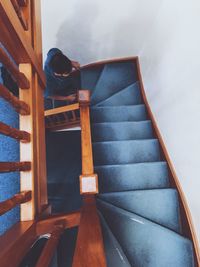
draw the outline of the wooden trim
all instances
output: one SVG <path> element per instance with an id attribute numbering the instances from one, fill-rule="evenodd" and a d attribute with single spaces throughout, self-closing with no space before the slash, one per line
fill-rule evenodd
<path id="1" fill-rule="evenodd" d="M 25 131 L 21 131 L 17 129 L 11 127 L 1 122 L 0 123 L 0 133 L 15 139 L 18 140 L 22 141 L 23 142 L 30 142 L 30 135 L 29 133 Z"/>
<path id="2" fill-rule="evenodd" d="M 0 23 L 1 27 L 0 28 L 1 42 L 12 55 L 17 64 L 24 63 L 31 63 L 35 71 L 37 72 L 42 88 L 45 88 L 45 82 L 46 84 L 45 77 L 44 72 L 43 72 L 41 63 L 34 51 L 32 44 L 29 39 L 27 35 L 25 34 L 20 22 L 10 1 L 6 0 L 0 0 Z"/>
<path id="3" fill-rule="evenodd" d="M 48 110 L 45 111 L 45 117 L 48 116 L 57 115 L 55 114 L 63 113 L 79 109 L 79 103 L 74 103 L 76 104 L 73 104 L 65 106 L 52 109 Z"/>
<path id="4" fill-rule="evenodd" d="M 16 111 L 22 115 L 29 115 L 30 113 L 30 107 L 25 102 L 21 101 L 10 92 L 6 87 L 1 84 L 0 85 L 0 97 L 4 98 L 4 99 L 12 105 Z"/>
<path id="5" fill-rule="evenodd" d="M 27 31 L 28 29 L 28 20 L 27 22 L 20 7 L 17 0 L 11 0 L 11 2 L 19 19 L 22 25 L 24 30 Z"/>
<path id="6" fill-rule="evenodd" d="M 51 261 L 58 244 L 60 237 L 64 231 L 65 227 L 64 222 L 61 221 L 60 223 L 54 226 L 54 229 L 43 250 L 41 256 L 40 256 L 38 261 L 36 265 L 36 267 L 48 267 Z"/>
<path id="7" fill-rule="evenodd" d="M 1 174 L 3 172 L 16 172 L 21 171 L 26 172 L 31 170 L 31 162 L 0 162 L 0 170 Z"/>
<path id="8" fill-rule="evenodd" d="M 32 221 L 28 222 L 22 222 L 18 223 L 5 233 L 4 235 L 0 236 L 0 261 L 1 267 L 18 267 L 22 259 L 29 250 L 36 238 L 35 229 L 35 223 Z"/>
<path id="9" fill-rule="evenodd" d="M 186 199 L 180 183 L 177 175 L 176 174 L 175 169 L 170 158 L 169 154 L 167 150 L 161 134 L 157 125 L 156 121 L 152 112 L 146 96 L 146 95 L 142 78 L 139 60 L 138 58 L 136 62 L 137 65 L 138 77 L 140 84 L 140 88 L 142 95 L 144 103 L 145 103 L 148 115 L 152 122 L 156 137 L 158 138 L 160 145 L 162 153 L 168 165 L 171 178 L 171 181 L 175 188 L 177 188 L 179 194 L 180 204 L 181 208 L 182 218 L 184 221 L 184 227 L 188 230 L 183 233 L 189 237 L 193 242 L 194 246 L 195 258 L 197 266 L 200 266 L 200 251 L 197 237 L 195 231 L 194 224 L 193 226 L 192 218 Z"/>
<path id="10" fill-rule="evenodd" d="M 16 65 L 12 62 L 6 52 L 0 46 L 0 60 L 4 66 L 8 69 L 11 74 L 16 81 L 18 85 L 21 89 L 28 89 L 30 88 L 30 84 L 28 80 L 25 75 L 21 72 L 19 70 Z"/>
<path id="11" fill-rule="evenodd" d="M 77 212 L 67 213 L 63 213 L 49 216 L 42 220 L 38 221 L 36 231 L 37 231 L 37 235 L 42 235 L 46 233 L 50 233 L 52 231 L 53 227 L 57 222 L 61 221 L 65 222 L 65 228 L 70 228 L 78 226 L 80 222 L 80 211 L 75 211 Z"/>
<path id="12" fill-rule="evenodd" d="M 30 201 L 32 196 L 32 192 L 30 191 L 23 191 L 25 192 L 21 192 L 15 195 L 11 198 L 5 201 L 1 202 L 0 203 L 0 215 L 2 215 L 12 209 L 18 205 L 19 205 L 23 203 L 29 202 Z"/>
<path id="13" fill-rule="evenodd" d="M 73 261 L 73 267 L 90 267 L 88 266 L 97 267 L 106 267 L 106 260 L 105 256 L 103 240 L 102 235 L 100 223 L 98 215 L 94 196 L 88 196 L 84 198 L 84 202 L 83 207 L 81 213 L 81 218 L 78 233 L 76 245 Z"/>

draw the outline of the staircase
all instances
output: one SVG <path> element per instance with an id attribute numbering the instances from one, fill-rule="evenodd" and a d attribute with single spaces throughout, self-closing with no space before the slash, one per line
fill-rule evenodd
<path id="1" fill-rule="evenodd" d="M 142 87 L 137 62 L 133 60 L 121 60 L 82 69 L 82 88 L 90 89 L 92 93 L 91 119 L 95 170 L 99 178 L 99 189 L 100 193 L 97 197 L 97 204 L 100 217 L 108 267 L 135 266 L 140 267 L 190 267 L 195 266 L 192 241 L 186 237 L 184 214 L 180 195 L 171 176 L 168 164 L 162 150 L 150 117 L 147 110 L 141 88 Z"/>

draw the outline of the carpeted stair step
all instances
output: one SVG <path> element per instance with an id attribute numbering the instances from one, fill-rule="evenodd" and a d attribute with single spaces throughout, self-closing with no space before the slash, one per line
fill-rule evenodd
<path id="1" fill-rule="evenodd" d="M 95 66 L 95 68 L 85 68 L 81 69 L 81 88 L 93 91 L 96 85 L 104 67 L 104 65 L 99 65 L 101 66 Z"/>
<path id="2" fill-rule="evenodd" d="M 144 105 L 134 105 L 130 106 L 126 106 L 106 107 L 92 107 L 91 110 L 91 122 L 93 123 L 106 122 L 114 122 L 133 121 L 142 121 L 147 120 L 146 110 Z"/>
<path id="3" fill-rule="evenodd" d="M 98 207 L 110 229 L 121 246 L 131 265 L 131 266 L 144 267 L 194 267 L 193 247 L 191 241 L 172 231 L 148 220 L 107 203 L 98 201 Z"/>
<path id="4" fill-rule="evenodd" d="M 181 234 L 180 214 L 177 191 L 174 189 L 154 189 L 152 190 L 141 190 L 125 192 L 106 193 L 98 195 L 98 199 L 102 200 L 116 206 L 120 208 L 136 214 L 168 228 Z"/>
<path id="5" fill-rule="evenodd" d="M 151 123 L 151 121 L 141 121 L 139 122 L 124 122 L 104 123 L 96 123 L 92 125 L 92 136 L 93 142 L 112 141 L 130 140 L 145 139 L 152 139 L 153 137 L 153 133 Z"/>
<path id="6" fill-rule="evenodd" d="M 129 263 L 127 258 L 124 253 L 118 242 L 114 236 L 109 228 L 100 212 L 99 211 L 100 222 L 101 220 L 102 233 L 104 242 L 106 258 L 107 263 L 107 267 L 131 267 L 130 263 Z"/>
<path id="7" fill-rule="evenodd" d="M 160 161 L 160 157 L 159 144 L 157 139 L 153 139 L 149 140 L 141 140 L 115 141 L 105 142 L 93 143 L 94 164 L 95 166 L 102 165 L 107 165 L 124 164 L 144 162 L 149 162 Z"/>
<path id="8" fill-rule="evenodd" d="M 98 103 L 98 102 L 102 101 L 121 90 L 128 86 L 137 81 L 137 77 L 136 64 L 133 62 L 119 62 L 115 63 L 109 63 L 105 65 L 100 77 L 97 83 L 93 94 L 91 98 L 91 102 L 93 105 Z"/>
<path id="9" fill-rule="evenodd" d="M 122 165 L 107 165 L 95 167 L 95 171 L 98 175 L 99 179 L 99 187 L 100 193 L 109 192 L 114 192 L 134 190 L 149 189 L 161 188 L 165 188 L 169 187 L 168 168 L 166 162 L 153 162 L 151 163 L 142 163 Z"/>
<path id="10" fill-rule="evenodd" d="M 111 96 L 105 100 L 97 104 L 97 106 L 114 106 L 129 105 L 133 105 L 142 104 L 143 103 L 140 91 L 139 82 L 137 82 L 133 84 L 120 91 L 115 94 Z"/>

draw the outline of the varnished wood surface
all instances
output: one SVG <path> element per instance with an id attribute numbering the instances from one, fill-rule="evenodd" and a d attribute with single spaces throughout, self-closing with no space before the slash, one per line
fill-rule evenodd
<path id="1" fill-rule="evenodd" d="M 20 222 L 15 225 L 3 235 L 1 236 L 0 237 L 0 266 L 3 267 L 19 267 L 19 265 L 22 259 L 29 250 L 36 238 L 35 231 L 35 224 L 32 220 L 28 222 Z"/>
<path id="2" fill-rule="evenodd" d="M 30 135 L 29 133 L 25 131 L 21 131 L 17 129 L 13 128 L 8 125 L 4 124 L 5 123 L 0 122 L 0 134 L 2 134 L 23 142 L 30 142 Z"/>
<path id="3" fill-rule="evenodd" d="M 66 213 L 68 214 L 63 213 L 49 216 L 45 218 L 40 220 L 37 224 L 37 235 L 41 235 L 46 233 L 50 233 L 53 228 L 53 227 L 58 221 L 62 221 L 65 222 L 65 228 L 70 228 L 78 226 L 80 222 L 80 211 L 76 211 L 78 212 Z"/>
<path id="4" fill-rule="evenodd" d="M 16 13 L 17 13 L 17 15 L 25 31 L 29 30 L 28 29 L 28 22 L 27 22 L 21 9 L 21 7 L 18 2 L 17 0 L 11 0 L 12 3 Z"/>
<path id="5" fill-rule="evenodd" d="M 23 191 L 25 192 L 21 192 L 15 195 L 11 198 L 2 202 L 0 202 L 0 215 L 2 215 L 12 209 L 18 205 L 19 205 L 23 203 L 25 203 L 31 200 L 32 192 L 30 191 Z"/>
<path id="6" fill-rule="evenodd" d="M 30 42 L 30 38 L 26 35 L 24 30 L 20 22 L 10 1 L 6 0 L 0 0 L 0 25 L 1 25 L 0 29 L 1 41 L 18 64 L 23 63 L 31 63 L 34 69 L 37 73 L 39 77 L 39 81 L 44 89 L 46 84 L 45 77 L 44 72 L 43 72 L 41 63 L 34 51 L 32 46 L 32 42 Z M 39 0 L 32 0 L 37 1 Z"/>
<path id="7" fill-rule="evenodd" d="M 63 232 L 65 228 L 64 222 L 63 224 L 61 220 L 60 224 L 55 225 L 54 228 L 54 229 L 43 250 L 42 249 L 42 253 L 36 265 L 36 267 L 49 267 L 49 265 L 51 261 L 57 247 L 60 237 Z"/>
<path id="8" fill-rule="evenodd" d="M 30 86 L 30 84 L 28 80 L 23 73 L 21 73 L 17 67 L 10 59 L 5 51 L 0 46 L 0 60 L 3 64 L 9 71 L 16 81 L 18 85 L 21 89 L 28 89 Z"/>
<path id="9" fill-rule="evenodd" d="M 55 115 L 61 113 L 70 112 L 68 111 L 78 110 L 79 108 L 79 103 L 77 103 L 69 105 L 56 108 L 47 110 L 45 112 L 45 117 Z"/>
<path id="10" fill-rule="evenodd" d="M 78 233 L 76 245 L 75 252 L 73 260 L 73 267 L 106 267 L 106 261 L 105 257 L 103 241 L 102 236 L 100 223 L 95 202 L 94 196 L 84 196 L 84 204 L 81 213 L 81 218 Z"/>
<path id="11" fill-rule="evenodd" d="M 0 173 L 3 172 L 11 172 L 24 171 L 24 172 L 32 170 L 31 169 L 31 162 L 0 162 Z"/>
<path id="12" fill-rule="evenodd" d="M 6 101 L 10 103 L 17 112 L 22 115 L 29 115 L 30 113 L 30 107 L 25 102 L 21 101 L 10 92 L 4 85 L 0 84 L 0 97 L 4 98 Z"/>
<path id="13" fill-rule="evenodd" d="M 88 90 L 85 90 L 85 95 L 83 89 L 79 95 L 80 114 L 81 128 L 81 137 L 82 157 L 82 175 L 89 175 L 94 173 L 93 157 L 92 148 L 91 130 L 90 123 L 90 107 L 89 109 L 90 100 Z"/>
<path id="14" fill-rule="evenodd" d="M 140 68 L 139 59 L 137 59 L 136 64 L 137 62 L 138 77 L 140 84 L 140 88 L 142 95 L 144 103 L 145 103 L 148 115 L 152 122 L 155 134 L 159 141 L 162 153 L 168 165 L 170 174 L 170 178 L 172 186 L 176 188 L 178 190 L 180 203 L 181 213 L 181 218 L 183 226 L 183 234 L 193 241 L 195 255 L 196 267 L 200 266 L 200 251 L 198 241 L 193 223 L 192 218 L 186 199 L 183 191 L 178 177 L 167 150 L 163 139 L 158 127 L 155 119 L 147 99 L 144 87 Z"/>

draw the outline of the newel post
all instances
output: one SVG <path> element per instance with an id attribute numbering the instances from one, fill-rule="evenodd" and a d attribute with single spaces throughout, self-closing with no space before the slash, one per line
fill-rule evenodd
<path id="1" fill-rule="evenodd" d="M 81 130 L 81 134 L 82 156 L 82 175 L 80 175 L 80 190 L 81 194 L 97 194 L 98 192 L 98 176 L 94 172 L 93 158 L 92 147 L 91 131 L 90 122 L 90 91 L 88 90 L 82 90 L 78 91 L 78 99 L 80 107 L 80 112 Z"/>

